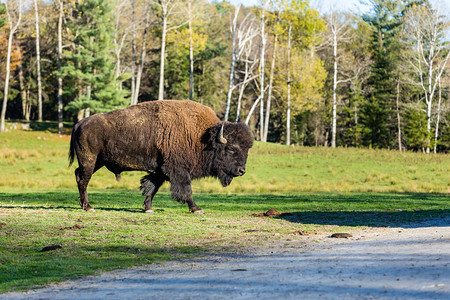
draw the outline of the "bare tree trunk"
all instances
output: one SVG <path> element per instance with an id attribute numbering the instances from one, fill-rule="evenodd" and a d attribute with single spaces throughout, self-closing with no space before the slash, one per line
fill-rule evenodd
<path id="1" fill-rule="evenodd" d="M 340 20 L 341 14 L 332 10 L 330 17 L 326 19 L 328 20 L 327 25 L 329 31 L 332 35 L 333 55 L 333 61 L 334 66 L 333 73 L 333 87 L 332 110 L 331 140 L 331 147 L 334 148 L 337 146 L 337 88 L 339 83 L 343 82 L 342 80 L 338 80 L 338 41 L 342 41 L 349 32 L 345 29 L 348 23 L 348 19 L 342 22 Z M 344 81 L 348 81 L 348 79 Z"/>
<path id="2" fill-rule="evenodd" d="M 430 148 L 431 140 L 430 142 L 431 134 L 431 120 L 432 106 L 432 102 L 434 91 L 432 88 L 433 61 L 429 59 L 428 63 L 429 71 L 428 69 L 429 74 L 428 83 L 428 87 L 429 97 L 426 102 L 427 102 L 427 142 L 426 153 L 430 153 Z M 433 58 L 433 53 L 434 49 L 432 46 L 430 52 L 430 59 L 432 56 Z"/>
<path id="3" fill-rule="evenodd" d="M 291 123 L 291 92 L 291 73 L 290 68 L 291 68 L 290 64 L 291 60 L 291 36 L 292 26 L 293 25 L 289 24 L 288 37 L 288 52 L 287 73 L 288 71 L 287 80 L 287 110 L 286 131 L 286 145 L 290 146 L 291 132 Z"/>
<path id="4" fill-rule="evenodd" d="M 24 82 L 23 67 L 22 63 L 20 63 L 19 68 L 19 84 L 20 92 L 22 103 L 22 115 L 24 120 L 28 121 L 30 120 L 26 118 L 27 100 L 27 94 L 25 90 Z"/>
<path id="5" fill-rule="evenodd" d="M 235 14 L 232 25 L 231 24 L 232 42 L 232 57 L 230 69 L 229 84 L 229 88 L 227 96 L 226 107 L 226 109 L 224 119 L 225 122 L 228 121 L 229 114 L 231 102 L 231 98 L 233 90 L 233 83 L 235 67 L 235 64 L 237 60 L 236 49 L 236 31 L 237 19 L 241 5 L 238 5 L 235 10 Z"/>
<path id="6" fill-rule="evenodd" d="M 25 120 L 30 121 L 31 117 L 31 107 L 32 107 L 31 103 L 32 102 L 27 100 L 25 107 Z M 30 95 L 29 97 L 30 91 L 28 87 L 26 89 L 26 99 L 30 99 Z"/>
<path id="7" fill-rule="evenodd" d="M 261 99 L 261 98 L 259 95 L 258 97 L 255 101 L 250 110 L 246 118 L 245 123 L 247 125 L 248 125 L 251 117 L 254 111 L 259 103 Z M 266 88 L 267 90 L 267 87 Z"/>
<path id="8" fill-rule="evenodd" d="M 257 100 L 254 103 L 249 112 L 245 121 L 245 124 L 248 125 L 250 118 L 259 102 L 261 98 L 260 99 L 260 95 Z"/>
<path id="9" fill-rule="evenodd" d="M 265 63 L 265 48 L 266 44 L 265 31 L 265 11 L 267 0 L 264 0 L 263 3 L 261 19 L 261 33 L 262 45 L 261 50 L 260 69 L 261 75 L 260 79 L 261 83 L 260 88 L 261 89 L 260 96 L 260 102 L 261 100 L 260 107 L 260 140 L 263 141 L 264 135 L 264 80 L 264 75 L 265 69 L 264 71 Z"/>
<path id="10" fill-rule="evenodd" d="M 147 41 L 148 35 L 148 31 L 150 15 L 150 9 L 148 9 L 146 19 L 144 31 L 143 36 L 142 46 L 141 50 L 139 63 L 135 89 L 133 104 L 137 104 L 138 102 L 139 93 L 141 80 L 143 69 L 144 60 L 145 60 Z"/>
<path id="11" fill-rule="evenodd" d="M 62 135 L 63 129 L 63 105 L 62 98 L 63 94 L 62 81 L 61 67 L 62 63 L 62 26 L 64 10 L 63 1 L 59 0 L 60 10 L 59 8 L 58 29 L 58 73 L 57 77 L 58 85 L 58 133 Z"/>
<path id="12" fill-rule="evenodd" d="M 358 106 L 355 102 L 354 110 L 354 114 L 355 128 L 359 127 L 358 126 Z M 359 139 L 359 135 L 356 130 L 355 139 L 355 145 L 357 145 Z"/>
<path id="13" fill-rule="evenodd" d="M 419 57 L 418 62 L 419 77 L 421 82 L 422 89 L 424 89 L 425 101 L 427 108 L 426 112 L 427 114 L 427 137 L 426 141 L 427 145 L 425 149 L 425 153 L 430 153 L 431 135 L 431 123 L 432 107 L 433 99 L 436 89 L 437 84 L 440 83 L 440 79 L 445 69 L 447 63 L 450 56 L 450 51 L 446 56 L 441 65 L 434 69 L 433 67 L 433 63 L 436 57 L 434 54 L 434 48 L 432 47 L 428 54 L 428 60 L 424 62 L 428 65 L 428 83 L 426 88 L 423 79 L 424 75 L 422 71 L 421 64 L 422 55 Z M 435 69 L 437 74 L 435 78 L 432 77 Z M 420 41 L 418 40 L 418 46 L 420 50 Z M 434 84 L 432 83 L 434 78 Z"/>
<path id="14" fill-rule="evenodd" d="M 245 88 L 246 88 L 247 84 L 244 83 L 247 82 L 249 74 L 249 67 L 248 56 L 245 62 L 245 71 L 243 83 L 240 88 L 240 92 L 239 93 L 237 109 L 236 118 L 235 122 L 239 122 L 241 117 L 241 112 L 242 100 Z"/>
<path id="15" fill-rule="evenodd" d="M 134 102 L 136 90 L 136 70 L 135 72 L 136 64 L 136 19 L 135 4 L 135 0 L 132 0 L 132 51 L 131 78 L 131 103 L 129 104 L 133 105 L 137 103 L 134 103 Z"/>
<path id="16" fill-rule="evenodd" d="M 239 122 L 241 118 L 241 111 L 243 95 L 246 88 L 250 80 L 253 80 L 254 76 L 251 78 L 248 77 L 251 75 L 252 71 L 256 65 L 256 60 L 252 61 L 252 65 L 250 66 L 249 67 L 250 61 L 250 57 L 252 50 L 252 43 L 251 40 L 246 51 L 245 65 L 244 78 L 240 85 L 240 92 L 239 92 L 237 109 L 236 118 L 236 122 Z"/>
<path id="17" fill-rule="evenodd" d="M 193 44 L 193 39 L 192 18 L 192 4 L 193 0 L 188 0 L 189 20 L 188 24 L 189 30 L 189 58 L 190 66 L 189 70 L 190 86 L 190 94 L 189 99 L 193 101 L 194 99 L 194 65 Z"/>
<path id="18" fill-rule="evenodd" d="M 165 79 L 164 81 L 165 65 L 166 47 L 166 43 L 167 33 L 170 31 L 185 25 L 188 24 L 188 20 L 181 21 L 177 22 L 171 17 L 177 14 L 180 15 L 179 7 L 182 2 L 181 0 L 159 0 L 152 2 L 161 7 L 162 13 L 161 17 L 162 19 L 161 47 L 160 62 L 160 74 L 158 94 L 158 100 L 162 100 L 165 96 L 164 93 Z"/>
<path id="19" fill-rule="evenodd" d="M 430 144 L 431 126 L 431 119 L 432 107 L 432 103 L 429 99 L 426 103 L 427 105 L 427 137 L 426 142 L 427 146 L 426 147 L 426 151 L 425 151 L 427 154 L 430 153 Z"/>
<path id="20" fill-rule="evenodd" d="M 120 52 L 118 51 L 116 51 L 116 79 L 119 78 L 121 70 L 121 65 Z M 118 89 L 121 90 L 122 90 L 122 82 L 119 82 L 118 85 Z"/>
<path id="21" fill-rule="evenodd" d="M 77 82 L 78 86 L 77 99 L 81 98 L 83 94 L 83 87 L 81 78 L 78 78 Z M 79 121 L 83 119 L 85 109 L 80 109 L 78 112 L 77 117 L 77 121 Z M 77 54 L 80 55 L 80 49 L 74 45 L 74 48 Z M 77 64 L 78 69 L 81 69 L 81 61 L 79 60 L 78 59 Z"/>
<path id="22" fill-rule="evenodd" d="M 332 113 L 332 139 L 331 143 L 332 149 L 336 147 L 337 117 L 337 94 L 336 96 L 337 90 L 337 33 L 335 29 L 333 32 L 333 55 L 334 63 L 333 84 L 333 92 Z"/>
<path id="23" fill-rule="evenodd" d="M 121 74 L 121 53 L 128 31 L 126 30 L 125 29 L 119 42 L 120 25 L 120 21 L 122 18 L 122 7 L 126 5 L 125 3 L 121 3 L 123 4 L 119 4 L 116 8 L 117 9 L 115 13 L 116 21 L 115 26 L 114 45 L 115 49 L 114 50 L 116 56 L 115 67 L 115 73 L 116 85 L 118 90 L 122 90 L 123 88 L 123 82 L 122 80 L 118 80 Z"/>
<path id="24" fill-rule="evenodd" d="M 159 91 L 158 96 L 158 100 L 163 100 L 164 98 L 164 80 L 165 50 L 166 44 L 167 24 L 167 17 L 165 12 L 163 12 L 164 16 L 163 17 L 163 27 L 162 31 L 161 50 L 160 73 Z"/>
<path id="25" fill-rule="evenodd" d="M 19 0 L 17 11 L 18 17 L 16 22 L 14 25 L 13 22 L 12 17 L 8 7 L 8 1 L 5 2 L 6 10 L 8 17 L 8 21 L 10 29 L 8 41 L 8 48 L 7 53 L 5 82 L 4 89 L 4 97 L 2 106 L 0 126 L 0 132 L 5 132 L 5 121 L 7 105 L 8 96 L 9 88 L 10 72 L 11 68 L 10 65 L 11 61 L 12 43 L 13 38 L 16 31 L 20 23 L 22 14 L 22 2 L 23 1 Z"/>
<path id="26" fill-rule="evenodd" d="M 35 13 L 36 37 L 36 49 L 37 69 L 37 73 L 38 95 L 38 121 L 42 121 L 42 85 L 41 78 L 40 57 L 40 39 L 39 20 L 38 7 L 37 0 L 34 0 Z"/>
<path id="27" fill-rule="evenodd" d="M 77 116 L 77 120 L 80 121 L 84 118 L 85 113 L 85 109 L 81 109 L 80 111 L 79 109 Z"/>
<path id="28" fill-rule="evenodd" d="M 400 75 L 397 82 L 397 86 L 396 105 L 397 118 L 398 134 L 398 148 L 400 152 L 403 150 L 402 147 L 402 136 L 401 127 L 400 110 L 399 106 L 400 92 Z"/>
<path id="29" fill-rule="evenodd" d="M 267 101 L 266 106 L 266 113 L 264 127 L 264 133 L 263 142 L 267 142 L 269 123 L 270 118 L 271 100 L 272 95 L 273 81 L 275 65 L 276 56 L 278 40 L 278 36 L 276 33 L 274 40 L 274 46 L 272 56 L 271 68 L 270 75 L 268 93 Z"/>
<path id="30" fill-rule="evenodd" d="M 441 82 L 441 78 L 439 78 L 438 81 L 438 103 L 437 114 L 436 125 L 435 134 L 434 149 L 434 153 L 437 153 L 437 144 L 439 128 L 440 116 L 441 107 L 442 95 Z"/>

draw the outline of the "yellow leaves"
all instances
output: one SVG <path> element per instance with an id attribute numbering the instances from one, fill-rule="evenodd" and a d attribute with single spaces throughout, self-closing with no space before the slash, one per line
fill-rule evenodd
<path id="1" fill-rule="evenodd" d="M 280 23 L 278 23 L 273 26 L 273 30 L 274 34 L 279 35 L 283 34 L 285 30 L 285 26 Z"/>
<path id="2" fill-rule="evenodd" d="M 6 67 L 7 54 L 8 46 L 8 36 L 4 33 L 0 35 L 0 77 L 3 81 Z M 10 72 L 14 72 L 20 64 L 22 59 L 22 54 L 21 54 L 19 46 L 13 44 L 11 53 Z"/>
<path id="3" fill-rule="evenodd" d="M 293 63 L 293 80 L 291 93 L 292 95 L 292 103 L 293 109 L 297 111 L 314 110 L 317 108 L 317 104 L 322 100 L 322 95 L 321 91 L 325 82 L 326 72 L 320 59 L 316 58 L 311 58 L 309 54 L 305 50 L 303 53 L 299 53 L 299 55 L 294 56 Z"/>
<path id="4" fill-rule="evenodd" d="M 316 44 L 319 39 L 319 34 L 326 30 L 325 22 L 320 16 L 318 11 L 309 7 L 308 2 L 303 0 L 277 0 L 276 3 L 280 12 L 280 18 L 278 22 L 272 26 L 274 34 L 281 35 L 283 39 L 287 39 L 288 28 L 292 26 L 292 40 L 295 45 L 300 48 L 306 48 L 313 44 Z"/>
<path id="5" fill-rule="evenodd" d="M 167 36 L 167 42 L 175 45 L 175 47 L 181 50 L 188 51 L 189 49 L 189 42 L 190 38 L 189 33 L 189 28 L 183 28 L 182 30 L 169 32 Z M 192 42 L 194 50 L 194 54 L 198 53 L 202 51 L 206 48 L 206 44 L 208 39 L 207 35 L 201 32 L 197 31 L 193 31 L 192 36 Z"/>
<path id="6" fill-rule="evenodd" d="M 285 53 L 279 55 L 280 59 L 277 70 L 277 74 L 275 79 L 277 88 L 283 101 L 283 107 L 286 106 L 287 94 L 287 73 L 290 69 L 291 89 L 291 106 L 294 113 L 308 110 L 312 111 L 316 110 L 323 98 L 322 92 L 327 74 L 323 66 L 323 62 L 316 56 L 312 57 L 310 50 L 306 50 L 302 51 L 292 51 L 290 66 L 287 65 L 287 59 Z"/>

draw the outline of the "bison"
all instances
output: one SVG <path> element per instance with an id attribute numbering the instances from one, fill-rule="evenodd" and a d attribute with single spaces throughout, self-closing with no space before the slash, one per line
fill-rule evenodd
<path id="1" fill-rule="evenodd" d="M 79 166 L 75 171 L 76 180 L 79 192 L 80 206 L 87 211 L 94 211 L 93 207 L 88 202 L 87 187 L 93 173 L 104 166 L 115 175 L 119 181 L 121 172 L 138 170 L 149 172 L 141 180 L 141 191 L 145 197 L 144 211 L 152 213 L 152 200 L 162 184 L 168 180 L 171 184 L 171 194 L 173 199 L 179 202 L 188 204 L 191 213 L 204 213 L 193 201 L 191 180 L 210 176 L 218 178 L 224 187 L 230 184 L 233 178 L 244 175 L 248 152 L 253 144 L 253 138 L 247 126 L 243 123 L 221 122 L 211 109 L 201 104 L 191 101 L 161 100 L 146 102 L 110 112 L 96 114 L 82 120 L 73 126 L 70 145 L 69 160 L 71 166 L 76 155 Z"/>

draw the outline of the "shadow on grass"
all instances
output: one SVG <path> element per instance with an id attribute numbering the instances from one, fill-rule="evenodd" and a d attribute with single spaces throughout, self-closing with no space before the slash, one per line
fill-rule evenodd
<path id="1" fill-rule="evenodd" d="M 406 211 L 397 211 L 393 212 L 385 211 L 360 211 L 344 212 L 340 211 L 334 212 L 312 212 L 306 211 L 298 212 L 294 212 L 275 218 L 284 219 L 291 222 L 307 224 L 350 226 L 387 227 L 419 228 L 426 227 L 443 227 L 450 226 L 450 209 L 443 209 L 440 210 Z"/>
<path id="2" fill-rule="evenodd" d="M 0 193 L 0 208 L 5 209 L 26 209 L 65 210 L 81 210 L 79 204 L 78 193 L 70 192 L 39 192 L 35 193 Z M 138 200 L 139 193 L 135 193 L 137 196 L 130 199 L 129 193 L 123 192 L 107 193 L 90 193 L 89 196 L 90 203 L 93 205 L 95 209 L 110 211 L 141 212 L 143 212 L 139 205 L 143 202 L 144 197 L 140 196 L 140 204 Z M 121 207 L 113 207 L 110 205 L 117 206 L 123 206 Z"/>
<path id="3" fill-rule="evenodd" d="M 37 210 L 41 209 L 46 210 L 82 210 L 81 207 L 77 207 L 57 206 L 34 206 L 12 205 L 0 205 L 1 210 L 2 209 L 24 209 Z M 144 213 L 144 209 L 136 209 L 118 208 L 98 207 L 94 207 L 94 209 L 104 211 L 116 211 L 121 212 L 140 213 Z"/>
<path id="4" fill-rule="evenodd" d="M 254 195 L 193 194 L 197 204 L 204 209 L 206 213 L 214 211 L 246 214 L 261 213 L 273 208 L 283 213 L 291 213 L 278 218 L 292 222 L 325 225 L 354 226 L 397 226 L 408 227 L 439 226 L 449 226 L 448 221 L 450 217 L 450 197 L 446 194 L 387 193 L 342 193 L 320 192 L 306 192 L 290 195 L 282 194 Z M 78 201 L 78 192 L 39 192 L 37 193 L 0 193 L 0 209 L 26 209 L 81 210 Z M 135 213 L 142 213 L 142 204 L 144 199 L 139 192 L 119 191 L 109 191 L 105 192 L 90 192 L 89 199 L 94 208 L 100 211 L 113 211 Z M 164 209 L 179 209 L 188 207 L 170 199 L 170 194 L 160 193 L 155 198 L 153 202 L 154 209 L 160 212 Z"/>
<path id="5" fill-rule="evenodd" d="M 25 124 L 29 124 L 29 129 L 33 130 L 34 131 L 46 131 L 54 133 L 58 133 L 58 122 L 56 121 L 41 121 L 43 122 L 35 121 L 26 121 L 16 120 L 7 121 L 10 123 Z M 71 134 L 73 123 L 71 122 L 64 122 L 63 127 L 63 134 Z"/>

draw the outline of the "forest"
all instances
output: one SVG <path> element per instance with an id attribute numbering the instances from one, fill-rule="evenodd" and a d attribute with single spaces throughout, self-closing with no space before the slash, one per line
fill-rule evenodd
<path id="1" fill-rule="evenodd" d="M 105 112 L 142 102 L 162 99 L 193 100 L 211 107 L 222 120 L 247 122 L 257 141 L 307 146 L 385 148 L 398 150 L 443 153 L 450 153 L 450 46 L 449 17 L 427 0 L 370 0 L 371 11 L 361 14 L 332 10 L 322 15 L 306 0 L 262 0 L 254 7 L 235 6 L 226 1 L 176 0 L 7 0 L 0 3 L 0 96 L 2 100 L 0 133 L 7 130 L 11 120 L 30 121 L 58 121 L 58 132 L 70 132 L 70 125 L 92 114 Z"/>

